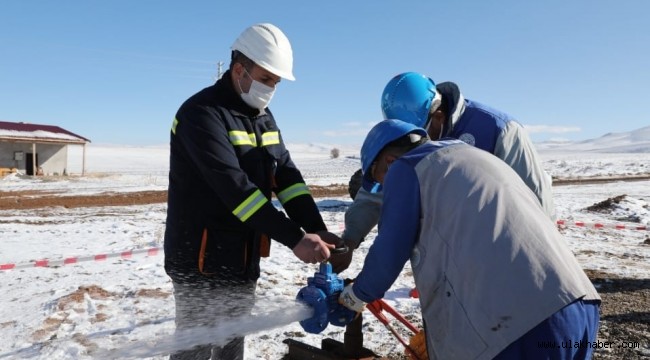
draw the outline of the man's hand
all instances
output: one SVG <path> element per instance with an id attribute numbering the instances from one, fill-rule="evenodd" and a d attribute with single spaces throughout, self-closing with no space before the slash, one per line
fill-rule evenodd
<path id="1" fill-rule="evenodd" d="M 316 234 L 305 234 L 298 244 L 293 249 L 293 253 L 302 261 L 308 263 L 318 263 L 327 260 L 330 256 L 330 249 L 334 249 L 335 245 L 326 243 Z"/>
<path id="2" fill-rule="evenodd" d="M 366 303 L 359 299 L 357 297 L 353 292 L 352 283 L 344 288 L 339 297 L 338 302 L 349 309 L 354 311 L 358 313 L 362 312 L 365 307 Z"/>

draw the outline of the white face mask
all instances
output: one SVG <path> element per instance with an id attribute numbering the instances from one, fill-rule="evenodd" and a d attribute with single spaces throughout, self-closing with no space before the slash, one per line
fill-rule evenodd
<path id="1" fill-rule="evenodd" d="M 247 94 L 242 91 L 241 96 L 242 100 L 247 104 L 252 107 L 258 109 L 262 111 L 267 107 L 271 100 L 273 96 L 275 91 L 275 87 L 270 87 L 252 78 L 252 76 L 244 69 L 247 75 L 252 81 L 251 85 Z M 241 91 L 241 85 L 238 79 L 238 83 Z"/>

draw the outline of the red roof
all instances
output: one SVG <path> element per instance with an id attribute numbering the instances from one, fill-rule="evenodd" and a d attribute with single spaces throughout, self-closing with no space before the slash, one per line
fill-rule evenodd
<path id="1" fill-rule="evenodd" d="M 6 122 L 0 121 L 0 132 L 3 130 L 13 131 L 25 133 L 33 133 L 40 131 L 45 132 L 70 136 L 74 137 L 86 142 L 90 142 L 90 140 L 81 136 L 64 129 L 57 126 L 26 123 L 20 122 Z M 40 139 L 57 140 L 61 142 L 66 142 L 62 139 L 58 138 L 55 136 L 50 137 L 44 136 L 33 136 L 34 139 Z M 2 136 L 0 133 L 0 138 L 10 138 L 13 136 Z M 21 138 L 30 137 L 29 134 L 25 134 L 24 136 L 20 136 Z"/>

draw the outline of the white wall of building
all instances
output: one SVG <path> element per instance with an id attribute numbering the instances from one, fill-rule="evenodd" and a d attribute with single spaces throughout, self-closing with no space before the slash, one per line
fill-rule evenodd
<path id="1" fill-rule="evenodd" d="M 36 150 L 38 166 L 42 171 L 44 175 L 61 175 L 67 171 L 67 159 L 68 149 L 67 145 L 55 144 L 36 144 Z M 34 151 L 31 143 L 0 142 L 0 167 L 7 168 L 15 168 L 22 173 L 27 173 L 26 165 L 28 161 L 27 157 Z M 16 153 L 22 153 L 22 159 L 16 161 Z"/>

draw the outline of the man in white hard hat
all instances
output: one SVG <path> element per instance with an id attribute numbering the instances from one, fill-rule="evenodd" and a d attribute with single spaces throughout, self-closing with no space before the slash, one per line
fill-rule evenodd
<path id="1" fill-rule="evenodd" d="M 218 325 L 220 320 L 248 314 L 253 306 L 256 282 L 260 274 L 260 257 L 269 256 L 271 238 L 290 248 L 299 259 L 310 264 L 329 259 L 331 245 L 321 239 L 338 239 L 329 233 L 308 188 L 285 146 L 273 115 L 267 107 L 281 78 L 295 80 L 292 72 L 293 58 L 290 42 L 280 29 L 271 24 L 263 23 L 246 28 L 232 45 L 232 56 L 229 70 L 215 84 L 200 91 L 183 103 L 176 115 L 171 129 L 168 207 L 164 245 L 165 253 L 165 268 L 173 283 L 176 308 L 176 329 L 184 332 L 192 328 Z M 244 337 L 240 336 L 224 344 L 203 345 L 172 354 L 170 359 L 244 359 Z M 288 216 L 274 207 L 271 201 L 272 192 L 276 195 Z"/>

